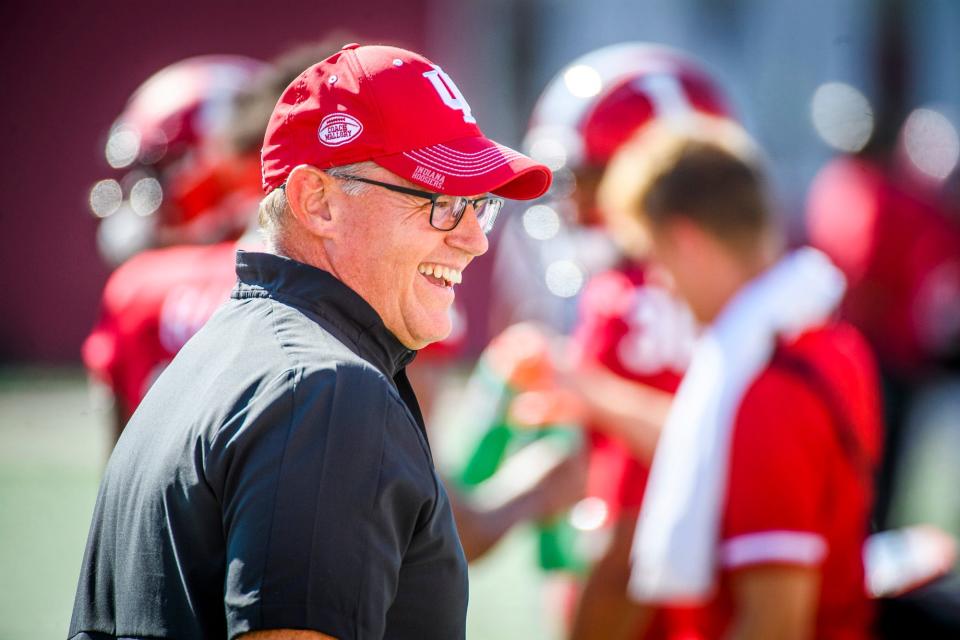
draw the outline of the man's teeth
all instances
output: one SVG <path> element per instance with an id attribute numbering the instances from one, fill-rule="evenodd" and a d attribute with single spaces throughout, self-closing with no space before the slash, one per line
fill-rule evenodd
<path id="1" fill-rule="evenodd" d="M 445 280 L 453 284 L 460 284 L 462 281 L 462 272 L 455 268 L 434 264 L 425 263 L 418 266 L 418 271 L 422 274 Z"/>

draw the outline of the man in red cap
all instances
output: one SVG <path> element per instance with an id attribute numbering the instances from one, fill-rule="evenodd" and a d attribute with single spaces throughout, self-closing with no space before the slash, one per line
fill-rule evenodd
<path id="1" fill-rule="evenodd" d="M 463 638 L 467 598 L 466 567 L 447 496 L 434 468 L 421 414 L 403 369 L 418 350 L 450 332 L 449 309 L 467 264 L 488 249 L 486 236 L 505 198 L 539 197 L 551 183 L 549 169 L 483 136 L 461 91 L 441 69 L 418 54 L 392 47 L 351 45 L 303 72 L 282 94 L 268 126 L 261 158 L 266 197 L 259 210 L 268 252 L 237 254 L 238 283 L 229 300 L 180 352 L 152 386 L 118 442 L 103 478 L 83 563 L 70 632 L 70 638 Z"/>

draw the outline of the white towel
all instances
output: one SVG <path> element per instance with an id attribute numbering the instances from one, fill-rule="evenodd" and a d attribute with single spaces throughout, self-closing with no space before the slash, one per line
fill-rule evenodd
<path id="1" fill-rule="evenodd" d="M 715 582 L 721 511 L 725 493 L 731 431 L 735 413 L 746 390 L 770 361 L 778 335 L 795 335 L 823 322 L 835 309 L 845 291 L 844 277 L 821 252 L 807 247 L 789 254 L 740 290 L 698 340 L 690 366 L 678 390 L 657 447 L 633 545 L 630 593 L 635 599 L 648 602 L 700 603 L 709 597 Z"/>

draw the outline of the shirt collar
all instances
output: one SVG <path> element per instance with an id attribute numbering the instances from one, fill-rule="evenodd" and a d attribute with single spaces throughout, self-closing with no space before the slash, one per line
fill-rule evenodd
<path id="1" fill-rule="evenodd" d="M 237 250 L 236 269 L 239 281 L 232 295 L 235 298 L 247 297 L 252 294 L 279 299 L 313 311 L 335 325 L 355 342 L 362 356 L 392 378 L 414 358 L 416 352 L 407 348 L 387 329 L 377 312 L 358 294 L 331 274 L 321 269 L 278 255 Z"/>

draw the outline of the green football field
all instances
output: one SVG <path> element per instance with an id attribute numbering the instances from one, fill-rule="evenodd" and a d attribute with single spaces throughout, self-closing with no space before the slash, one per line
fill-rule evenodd
<path id="1" fill-rule="evenodd" d="M 66 638 L 76 582 L 101 470 L 107 455 L 107 409 L 90 394 L 82 371 L 78 369 L 0 369 L 0 576 L 0 640 L 41 640 Z M 488 556 L 471 568 L 471 594 L 467 636 L 472 640 L 550 639 L 558 636 L 545 621 L 542 574 L 535 567 L 535 544 L 529 528 L 519 528 Z"/>

